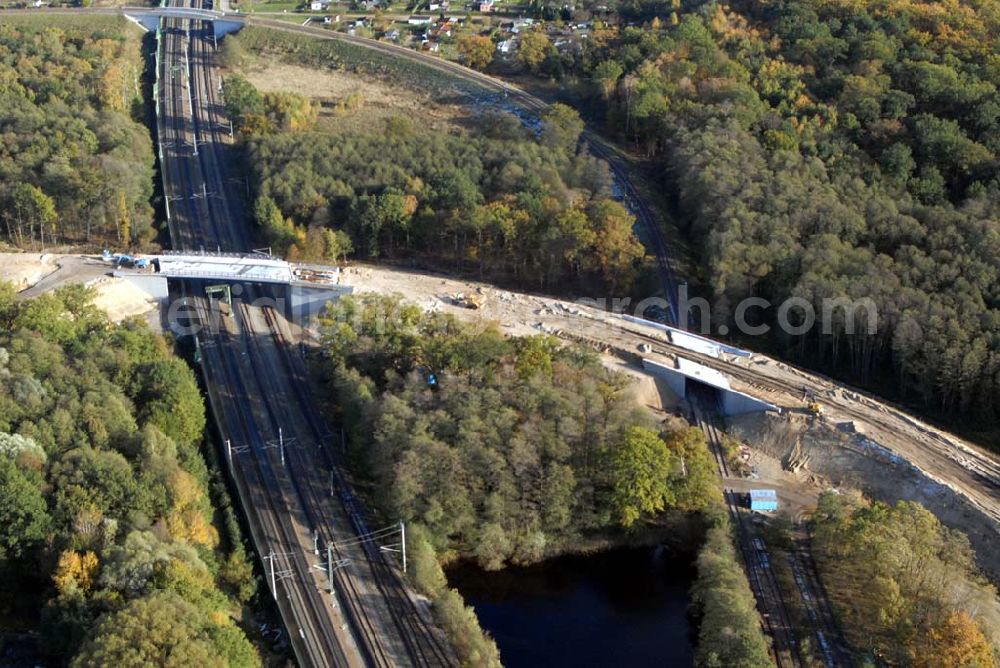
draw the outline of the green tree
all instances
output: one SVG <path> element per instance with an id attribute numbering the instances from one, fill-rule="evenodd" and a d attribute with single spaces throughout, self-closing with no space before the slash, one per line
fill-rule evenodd
<path id="1" fill-rule="evenodd" d="M 138 668 L 142 666 L 155 665 L 178 668 L 192 665 L 209 666 L 260 666 L 260 659 L 243 635 L 225 624 L 219 625 L 174 593 L 158 593 L 131 602 L 120 611 L 109 615 L 98 626 L 95 633 L 71 663 L 74 668 L 94 668 L 110 665 Z"/>
<path id="2" fill-rule="evenodd" d="M 600 63 L 594 68 L 593 79 L 597 83 L 604 98 L 609 99 L 615 90 L 619 80 L 624 73 L 624 69 L 621 64 L 613 60 L 605 60 Z"/>
<path id="3" fill-rule="evenodd" d="M 41 491 L 42 477 L 33 469 L 21 470 L 10 456 L 0 456 L 0 560 L 21 558 L 33 547 L 45 539 L 50 527 L 50 521 L 45 500 Z"/>
<path id="4" fill-rule="evenodd" d="M 139 366 L 136 370 L 136 379 L 133 395 L 139 407 L 139 416 L 143 423 L 154 425 L 178 444 L 189 445 L 200 442 L 206 424 L 205 409 L 198 387 L 190 368 L 179 359 L 166 359 Z"/>
<path id="5" fill-rule="evenodd" d="M 728 522 L 724 522 L 710 529 L 697 559 L 698 577 L 692 589 L 692 607 L 700 620 L 695 665 L 699 668 L 760 668 L 774 665 L 769 652 L 769 643 L 762 630 L 762 621 L 756 609 L 756 602 L 730 537 Z"/>
<path id="6" fill-rule="evenodd" d="M 543 126 L 541 135 L 543 143 L 552 148 L 562 151 L 567 155 L 573 155 L 576 151 L 576 147 L 584 128 L 584 123 L 577 111 L 567 105 L 560 103 L 554 103 L 542 115 Z"/>
<path id="7" fill-rule="evenodd" d="M 57 218 L 54 200 L 36 186 L 26 183 L 18 183 L 13 190 L 13 202 L 20 232 L 19 236 L 23 237 L 23 227 L 27 224 L 30 242 L 34 244 L 37 229 L 41 242 L 44 247 L 46 229 L 50 229 L 50 242 L 52 226 Z"/>
<path id="8" fill-rule="evenodd" d="M 683 512 L 692 512 L 703 511 L 718 503 L 720 499 L 717 470 L 703 433 L 700 429 L 692 427 L 673 432 L 665 437 L 666 444 L 676 463 L 674 471 L 669 483 L 674 495 L 674 507 Z"/>
<path id="9" fill-rule="evenodd" d="M 248 131 L 265 116 L 265 107 L 264 98 L 254 86 L 244 76 L 237 74 L 231 74 L 224 77 L 223 82 L 223 94 L 227 114 L 234 125 L 242 131 Z"/>
<path id="10" fill-rule="evenodd" d="M 637 426 L 626 429 L 621 441 L 613 448 L 611 455 L 612 501 L 619 523 L 626 528 L 631 526 L 644 515 L 660 512 L 674 501 L 673 493 L 668 484 L 674 464 L 668 447 L 655 431 Z"/>
<path id="11" fill-rule="evenodd" d="M 277 255 L 286 255 L 290 249 L 299 239 L 295 226 L 290 219 L 286 219 L 273 199 L 266 195 L 260 195 L 255 202 L 253 212 L 254 220 L 259 227 L 264 240 L 271 248 L 273 253 Z"/>

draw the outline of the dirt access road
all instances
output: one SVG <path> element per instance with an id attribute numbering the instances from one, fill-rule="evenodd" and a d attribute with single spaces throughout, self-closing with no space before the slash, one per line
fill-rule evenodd
<path id="1" fill-rule="evenodd" d="M 98 256 L 43 253 L 0 253 L 0 281 L 10 282 L 18 292 L 18 299 L 30 299 L 68 284 L 80 284 L 93 287 L 95 291 L 94 302 L 114 323 L 133 316 L 145 316 L 158 332 L 160 326 L 156 304 L 148 295 L 124 279 L 111 276 L 112 267 Z"/>

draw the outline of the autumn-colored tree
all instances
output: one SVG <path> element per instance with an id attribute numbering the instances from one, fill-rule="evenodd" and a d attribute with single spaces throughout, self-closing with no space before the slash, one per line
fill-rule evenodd
<path id="1" fill-rule="evenodd" d="M 74 550 L 65 550 L 60 555 L 56 571 L 53 575 L 53 581 L 60 596 L 86 596 L 93 587 L 99 564 L 99 560 L 96 554 L 92 551 L 79 552 Z"/>
<path id="2" fill-rule="evenodd" d="M 172 507 L 166 519 L 168 528 L 173 538 L 212 548 L 218 544 L 218 531 L 210 524 L 210 507 L 202 489 L 195 478 L 185 471 L 178 469 L 170 476 L 169 485 Z"/>
<path id="3" fill-rule="evenodd" d="M 595 229 L 595 250 L 593 260 L 612 289 L 618 286 L 630 284 L 635 271 L 636 263 L 645 256 L 645 249 L 633 233 L 634 218 L 622 204 L 612 200 L 603 200 L 595 205 L 590 213 Z"/>
<path id="4" fill-rule="evenodd" d="M 991 644 L 979 625 L 973 618 L 963 611 L 953 611 L 945 616 L 941 622 L 931 627 L 929 632 L 918 638 L 913 655 L 913 664 L 915 668 L 995 668 L 996 658 Z"/>
<path id="5" fill-rule="evenodd" d="M 460 37 L 457 43 L 457 48 L 459 52 L 468 66 L 478 70 L 484 70 L 492 61 L 496 48 L 492 41 L 489 37 L 481 35 L 470 35 Z"/>
<path id="6" fill-rule="evenodd" d="M 319 112 L 307 96 L 295 93 L 280 91 L 282 92 L 268 92 L 263 95 L 264 111 L 273 129 L 280 131 L 302 131 L 310 129 L 315 123 Z"/>
<path id="7" fill-rule="evenodd" d="M 545 33 L 539 29 L 523 31 L 517 53 L 517 58 L 531 73 L 537 73 L 542 64 L 555 48 Z"/>

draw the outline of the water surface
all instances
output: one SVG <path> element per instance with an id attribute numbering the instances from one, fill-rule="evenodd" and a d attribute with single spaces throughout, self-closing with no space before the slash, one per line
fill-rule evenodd
<path id="1" fill-rule="evenodd" d="M 468 563 L 449 569 L 448 580 L 476 610 L 481 625 L 496 639 L 504 665 L 510 668 L 573 666 L 628 667 L 668 667 L 692 665 L 692 630 L 686 615 L 694 569 L 688 558 L 673 555 L 660 547 L 615 550 L 594 555 L 563 557 L 537 565 L 487 573 Z"/>

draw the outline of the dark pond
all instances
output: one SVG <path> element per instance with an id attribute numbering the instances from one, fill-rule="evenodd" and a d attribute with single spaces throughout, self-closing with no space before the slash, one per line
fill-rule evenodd
<path id="1" fill-rule="evenodd" d="M 656 666 L 660 668 L 692 665 L 694 639 L 687 614 L 689 590 L 695 574 L 688 557 L 676 556 L 659 547 L 615 550 L 594 555 L 561 557 L 535 566 L 486 572 L 466 563 L 448 570 L 448 579 L 475 609 L 482 626 L 496 639 L 504 665 L 510 668 L 570 666 L 631 667 Z"/>

